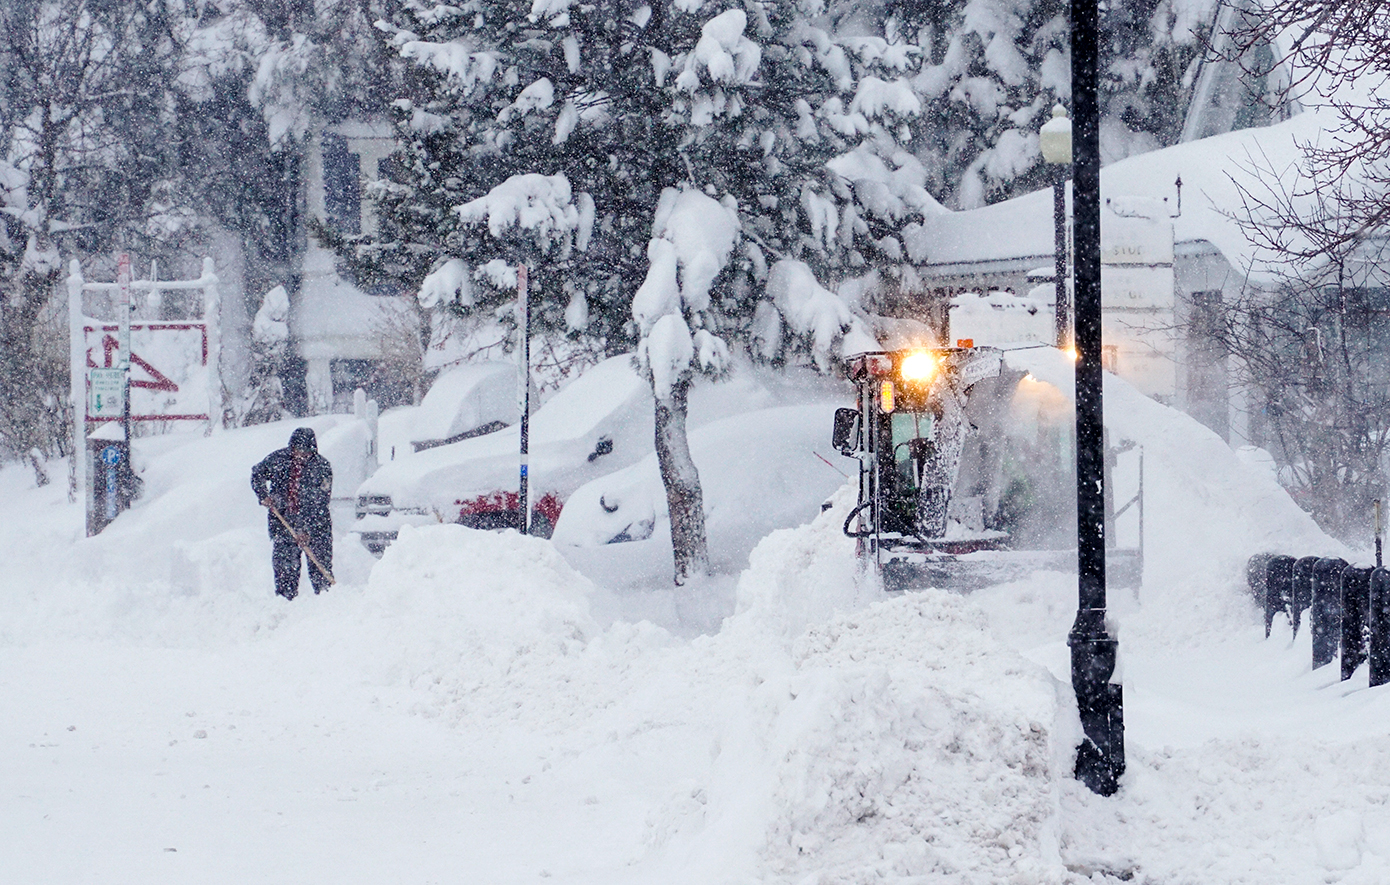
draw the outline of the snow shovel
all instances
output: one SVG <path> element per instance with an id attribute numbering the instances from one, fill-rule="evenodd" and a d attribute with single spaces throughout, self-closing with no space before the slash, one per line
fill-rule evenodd
<path id="1" fill-rule="evenodd" d="M 337 582 L 330 571 L 323 566 L 306 544 L 300 541 L 295 531 L 274 505 L 270 503 L 269 509 L 286 529 L 310 561 L 327 580 L 330 586 L 334 586 Z"/>

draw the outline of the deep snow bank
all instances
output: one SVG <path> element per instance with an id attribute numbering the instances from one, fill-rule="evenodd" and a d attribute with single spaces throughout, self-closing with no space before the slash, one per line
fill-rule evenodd
<path id="1" fill-rule="evenodd" d="M 768 882 L 855 882 L 920 876 L 943 882 L 1054 881 L 1065 872 L 1058 855 L 1053 784 L 1074 730 L 1064 712 L 1058 741 L 1059 690 L 1047 672 L 991 637 L 985 616 L 965 598 L 934 590 L 888 599 L 856 578 L 852 543 L 839 531 L 854 495 L 848 487 L 836 495 L 834 506 L 807 526 L 771 534 L 756 549 L 738 587 L 739 610 L 718 636 L 703 641 L 709 657 L 746 662 L 737 699 L 725 697 L 708 774 L 690 778 L 652 817 L 649 838 L 666 876 L 681 882 L 731 881 L 729 871 L 739 869 Z"/>
<path id="2" fill-rule="evenodd" d="M 105 637 L 167 645 L 193 645 L 249 639 L 294 616 L 274 594 L 265 512 L 248 485 L 251 467 L 272 450 L 285 446 L 297 425 L 315 429 L 321 451 L 334 463 L 335 495 L 350 494 L 368 467 L 366 425 L 350 416 L 330 415 L 216 433 L 210 437 L 191 433 L 136 439 L 136 465 L 145 486 L 142 497 L 98 536 L 86 538 L 82 505 L 68 503 L 62 478 L 44 488 L 21 493 L 12 487 L 26 476 L 14 467 L 3 471 L 6 499 L 24 513 L 0 539 L 11 591 L 0 597 L 0 638 Z M 370 567 L 370 557 L 357 545 L 338 545 L 334 571 L 341 582 L 358 583 Z"/>
<path id="3" fill-rule="evenodd" d="M 581 654 L 589 641 L 601 632 L 588 609 L 593 585 L 570 568 L 548 542 L 512 531 L 486 532 L 453 525 L 405 528 L 371 572 L 363 597 L 361 617 L 379 650 L 375 663 L 386 667 L 381 676 L 392 681 L 400 679 L 428 688 L 442 708 L 457 718 L 522 717 L 534 725 L 541 718 L 540 707 L 554 708 L 552 678 L 567 667 L 565 659 Z"/>
<path id="4" fill-rule="evenodd" d="M 1323 533 L 1268 473 L 1245 462 L 1217 435 L 1191 417 L 1148 398 L 1121 379 L 1107 372 L 1104 377 L 1105 424 L 1111 446 L 1130 440 L 1142 447 L 1144 470 L 1145 559 L 1141 614 L 1126 621 L 1126 629 L 1153 641 L 1189 643 L 1234 633 L 1250 622 L 1250 602 L 1245 590 L 1244 568 L 1250 556 L 1260 552 L 1285 551 L 1303 555 L 1351 555 L 1346 547 Z M 1074 391 L 1072 364 L 1052 347 L 1008 353 L 1008 362 L 1055 386 L 1071 402 Z M 1126 455 L 1127 468 L 1117 469 L 1114 481 L 1117 500 L 1122 502 L 1137 489 L 1137 452 Z"/>

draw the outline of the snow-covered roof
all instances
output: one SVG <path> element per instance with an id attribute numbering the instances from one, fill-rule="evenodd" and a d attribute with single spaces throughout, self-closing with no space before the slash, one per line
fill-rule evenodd
<path id="1" fill-rule="evenodd" d="M 1300 158 L 1299 144 L 1317 139 L 1336 123 L 1329 112 L 1306 112 L 1270 127 L 1235 131 L 1124 159 L 1101 170 L 1102 199 L 1133 196 L 1158 199 L 1175 196 L 1174 182 L 1180 174 L 1183 182 L 1182 214 L 1173 220 L 1176 243 L 1210 242 L 1233 267 L 1247 271 L 1256 255 L 1253 245 L 1242 232 L 1234 216 L 1241 206 L 1235 181 L 1253 181 L 1252 165 L 1283 171 L 1292 167 Z M 908 231 L 904 238 L 910 260 L 919 265 L 962 265 L 1026 259 L 1041 263 L 1051 258 L 1054 248 L 1053 198 L 1050 188 L 977 209 L 941 214 Z"/>

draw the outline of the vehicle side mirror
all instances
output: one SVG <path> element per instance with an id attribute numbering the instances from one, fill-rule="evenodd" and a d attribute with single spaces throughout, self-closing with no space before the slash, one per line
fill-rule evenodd
<path id="1" fill-rule="evenodd" d="M 835 411 L 832 439 L 832 446 L 843 455 L 849 456 L 860 447 L 860 411 L 853 408 L 840 408 Z"/>

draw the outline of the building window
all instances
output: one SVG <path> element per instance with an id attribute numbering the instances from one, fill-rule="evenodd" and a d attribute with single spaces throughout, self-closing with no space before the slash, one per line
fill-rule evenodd
<path id="1" fill-rule="evenodd" d="M 361 210 L 360 155 L 349 151 L 346 139 L 334 133 L 324 132 L 321 142 L 325 214 L 329 224 L 341 233 L 355 235 L 361 233 Z"/>

